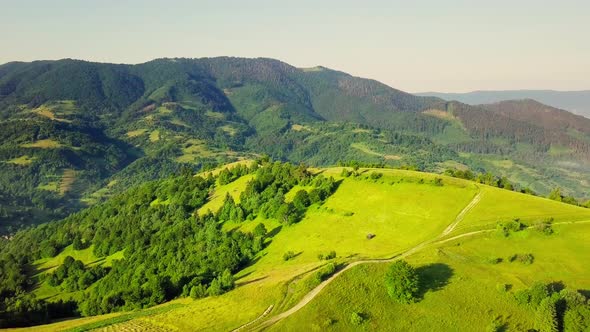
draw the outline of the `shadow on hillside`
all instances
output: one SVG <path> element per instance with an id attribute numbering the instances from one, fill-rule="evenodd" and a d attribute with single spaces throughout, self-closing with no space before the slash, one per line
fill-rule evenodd
<path id="1" fill-rule="evenodd" d="M 416 271 L 420 278 L 420 288 L 417 297 L 421 300 L 427 292 L 435 292 L 444 288 L 448 284 L 450 279 L 454 273 L 452 268 L 445 264 L 441 263 L 435 263 L 423 266 L 416 269 Z"/>
<path id="2" fill-rule="evenodd" d="M 283 226 L 278 226 L 274 228 L 269 232 L 267 233 L 266 238 L 272 238 L 280 232 Z"/>
<path id="3" fill-rule="evenodd" d="M 266 279 L 268 276 L 266 275 L 255 279 L 253 279 L 248 281 L 240 282 L 236 282 L 236 286 L 243 286 L 252 283 L 262 280 Z"/>

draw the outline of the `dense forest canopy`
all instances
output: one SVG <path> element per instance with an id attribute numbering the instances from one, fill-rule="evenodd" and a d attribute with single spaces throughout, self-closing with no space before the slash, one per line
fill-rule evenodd
<path id="1" fill-rule="evenodd" d="M 254 256 L 272 239 L 258 229 L 251 233 L 221 230 L 224 222 L 238 223 L 262 216 L 276 219 L 286 226 L 299 222 L 309 205 L 319 204 L 333 193 L 337 184 L 334 179 L 312 174 L 305 167 L 262 160 L 247 166 L 240 165 L 221 171 L 218 176 L 193 176 L 190 170 L 181 175 L 143 184 L 116 196 L 106 202 L 74 214 L 60 221 L 51 222 L 16 234 L 13 239 L 0 242 L 0 326 L 8 326 L 39 323 L 49 319 L 80 314 L 91 315 L 149 307 L 180 296 L 202 297 L 220 294 L 234 287 L 233 275 L 249 264 Z M 122 259 L 114 260 L 110 266 L 88 265 L 68 255 L 54 272 L 39 275 L 34 262 L 39 259 L 54 257 L 71 245 L 76 250 L 89 248 L 98 259 L 119 254 Z M 216 183 L 227 184 L 246 174 L 254 175 L 237 203 L 228 195 L 219 211 L 198 215 L 197 210 L 206 203 Z M 68 292 L 82 292 L 83 296 L 67 301 L 49 303 L 35 298 L 30 292 L 46 279 L 51 287 L 58 287 Z M 298 192 L 292 203 L 285 200 L 285 194 L 297 185 L 309 187 L 309 191 Z"/>

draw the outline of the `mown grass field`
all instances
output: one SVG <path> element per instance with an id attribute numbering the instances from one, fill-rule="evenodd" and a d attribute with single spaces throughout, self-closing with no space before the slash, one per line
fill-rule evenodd
<path id="1" fill-rule="evenodd" d="M 225 223 L 224 229 L 250 231 L 259 223 L 264 223 L 270 234 L 265 248 L 252 265 L 239 272 L 236 289 L 220 296 L 196 300 L 188 298 L 175 300 L 169 304 L 179 304 L 170 310 L 158 311 L 119 321 L 109 315 L 57 323 L 55 329 L 72 328 L 90 321 L 107 330 L 119 330 L 151 326 L 156 329 L 228 331 L 257 318 L 272 305 L 274 309 L 265 319 L 282 312 L 297 303 L 310 290 L 305 283 L 314 271 L 327 263 L 318 259 L 318 255 L 334 250 L 338 256 L 332 261 L 343 264 L 364 259 L 388 258 L 427 241 L 441 241 L 440 234 L 456 220 L 461 211 L 480 193 L 480 200 L 465 214 L 449 237 L 480 229 L 493 228 L 497 221 L 518 218 L 526 222 L 553 217 L 555 222 L 590 219 L 590 211 L 537 197 L 512 192 L 433 174 L 399 170 L 361 169 L 359 177 L 340 178 L 341 167 L 314 170 L 341 180 L 337 190 L 324 204 L 311 206 L 301 222 L 287 227 L 272 219 L 259 219 L 238 223 Z M 513 290 L 525 287 L 535 280 L 559 280 L 576 287 L 590 287 L 590 271 L 581 263 L 590 261 L 585 241 L 590 235 L 590 224 L 554 225 L 555 233 L 550 237 L 529 229 L 506 238 L 490 232 L 425 247 L 407 259 L 433 281 L 420 302 L 409 306 L 392 303 L 383 289 L 383 275 L 388 264 L 362 264 L 347 271 L 335 279 L 300 311 L 271 327 L 275 330 L 381 330 L 388 329 L 424 331 L 436 329 L 454 331 L 480 331 L 498 316 L 506 320 L 511 328 L 529 326 L 531 313 L 519 307 L 508 293 L 501 293 L 496 289 L 499 283 L 510 284 Z M 224 186 L 217 186 L 200 213 L 218 210 L 227 193 L 237 201 L 250 178 L 250 174 Z M 68 254 L 89 263 L 96 259 L 88 249 L 75 252 L 70 248 L 51 260 L 37 262 L 40 268 L 54 268 Z M 535 255 L 534 265 L 522 265 L 505 262 L 509 255 L 526 252 Z M 353 311 L 367 316 L 362 326 L 352 325 L 350 318 Z M 286 251 L 295 252 L 295 258 L 286 261 L 282 258 Z M 310 188 L 296 187 L 285 196 L 291 200 L 297 190 Z M 491 258 L 504 258 L 504 263 L 489 264 Z M 382 177 L 375 179 L 369 175 L 373 172 L 383 173 Z M 442 186 L 434 185 L 435 178 L 442 178 Z M 370 232 L 375 238 L 366 239 Z"/>

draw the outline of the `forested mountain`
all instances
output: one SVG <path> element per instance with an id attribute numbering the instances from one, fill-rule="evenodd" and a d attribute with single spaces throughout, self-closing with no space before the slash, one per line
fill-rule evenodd
<path id="1" fill-rule="evenodd" d="M 197 59 L 160 59 L 137 65 L 115 65 L 67 59 L 56 61 L 15 62 L 0 66 L 0 203 L 0 233 L 12 232 L 20 226 L 65 216 L 83 206 L 91 205 L 135 185 L 185 170 L 195 171 L 209 165 L 267 154 L 276 159 L 318 165 L 333 165 L 341 161 L 357 160 L 365 163 L 404 166 L 433 171 L 467 167 L 479 172 L 488 171 L 507 176 L 514 182 L 544 194 L 557 185 L 580 198 L 590 186 L 581 177 L 580 172 L 587 169 L 589 136 L 586 122 L 566 112 L 553 110 L 539 118 L 530 102 L 508 106 L 472 106 L 431 97 L 418 97 L 389 87 L 378 82 L 321 67 L 301 69 L 276 60 L 221 57 Z M 521 116 L 521 109 L 531 116 Z"/>
<path id="2" fill-rule="evenodd" d="M 487 104 L 496 103 L 502 101 L 510 100 L 533 99 L 547 105 L 572 112 L 583 116 L 590 117 L 590 90 L 580 91 L 565 91 L 543 90 L 517 90 L 495 91 L 476 91 L 464 93 L 450 93 L 430 92 L 418 93 L 415 95 L 424 96 L 430 96 L 440 98 L 447 100 L 454 100 L 472 105 Z"/>

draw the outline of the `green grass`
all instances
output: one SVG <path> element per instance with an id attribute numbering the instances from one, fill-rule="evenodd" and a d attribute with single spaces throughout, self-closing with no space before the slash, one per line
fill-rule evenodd
<path id="1" fill-rule="evenodd" d="M 342 181 L 337 190 L 324 204 L 311 206 L 302 221 L 288 227 L 272 219 L 259 219 L 238 223 L 225 223 L 223 229 L 249 232 L 261 221 L 270 232 L 266 248 L 255 258 L 255 263 L 242 270 L 237 276 L 237 288 L 221 296 L 195 300 L 187 298 L 172 301 L 183 305 L 170 310 L 150 313 L 120 321 L 114 316 L 97 317 L 94 321 L 113 330 L 121 329 L 166 327 L 181 330 L 201 330 L 224 331 L 231 330 L 258 317 L 271 305 L 276 306 L 269 316 L 282 312 L 296 303 L 313 287 L 308 281 L 314 270 L 327 262 L 318 260 L 318 254 L 334 250 L 338 254 L 334 262 L 345 263 L 368 258 L 386 258 L 437 237 L 457 216 L 479 191 L 482 199 L 464 217 L 451 235 L 493 226 L 497 221 L 518 218 L 529 222 L 552 216 L 557 221 L 590 219 L 590 211 L 537 197 L 516 193 L 443 176 L 410 171 L 379 169 L 361 169 L 359 177 L 340 178 L 341 167 L 316 170 Z M 590 260 L 589 251 L 583 249 L 590 232 L 590 225 L 555 225 L 556 234 L 547 237 L 531 230 L 517 233 L 507 238 L 501 237 L 492 232 L 427 247 L 407 259 L 432 278 L 452 270 L 441 289 L 426 292 L 422 301 L 408 306 L 392 303 L 386 295 L 382 282 L 387 264 L 360 265 L 341 275 L 304 308 L 272 328 L 276 330 L 424 330 L 450 330 L 481 331 L 497 316 L 509 319 L 510 329 L 530 326 L 532 314 L 516 305 L 509 294 L 500 294 L 496 288 L 498 283 L 512 284 L 515 289 L 525 287 L 535 280 L 561 280 L 576 287 L 590 287 L 589 271 L 583 263 Z M 217 211 L 228 192 L 236 201 L 253 175 L 249 175 L 223 186 L 217 186 L 208 201 L 198 212 Z M 74 252 L 67 248 L 58 257 L 37 263 L 52 269 L 68 254 L 87 262 L 97 259 L 87 251 Z M 531 252 L 536 258 L 532 265 L 504 262 L 494 265 L 489 263 L 490 258 L 506 258 L 512 254 Z M 363 326 L 350 325 L 350 316 L 355 311 L 368 316 Z M 286 196 L 290 200 L 298 190 L 311 188 L 296 186 Z M 297 256 L 284 262 L 283 254 L 292 250 Z M 370 172 L 380 172 L 384 175 L 376 180 L 370 179 Z M 433 179 L 443 178 L 443 186 L 434 186 Z M 369 233 L 377 235 L 369 241 L 365 236 Z M 70 321 L 67 326 L 74 327 L 77 321 Z M 79 324 L 87 324 L 88 320 L 79 320 Z"/>
<path id="2" fill-rule="evenodd" d="M 561 203 L 544 198 L 522 194 L 497 188 L 480 185 L 482 194 L 480 202 L 470 211 L 466 215 L 464 219 L 456 228 L 454 232 L 455 234 L 482 228 L 492 228 L 500 221 L 512 220 L 517 218 L 526 223 L 535 223 L 547 218 L 552 218 L 556 221 L 562 221 L 590 219 L 590 209 L 581 208 L 576 206 Z"/>
<path id="3" fill-rule="evenodd" d="M 584 263 L 590 261 L 590 251 L 584 249 L 590 234 L 590 224 L 553 226 L 557 232 L 549 237 L 531 229 L 509 238 L 501 238 L 493 234 L 463 239 L 447 243 L 416 254 L 407 260 L 416 266 L 422 279 L 422 298 L 419 302 L 407 305 L 394 302 L 388 297 L 384 284 L 384 278 L 388 263 L 366 264 L 355 267 L 346 272 L 329 285 L 311 302 L 301 310 L 271 328 L 277 331 L 325 330 L 340 331 L 374 330 L 419 331 L 483 331 L 497 316 L 508 330 L 522 331 L 534 327 L 534 310 L 518 305 L 511 294 L 516 290 L 529 287 L 535 281 L 549 282 L 560 281 L 575 289 L 588 289 L 590 285 L 590 271 Z M 530 265 L 507 262 L 505 258 L 517 252 L 532 252 L 535 256 L 535 262 Z M 351 324 L 350 317 L 353 312 L 360 312 L 368 319 L 361 327 Z M 498 291 L 498 284 L 508 284 L 512 288 L 507 292 Z M 488 263 L 491 257 L 503 257 L 504 261 L 497 264 Z"/>
<path id="4" fill-rule="evenodd" d="M 58 142 L 54 140 L 50 139 L 42 139 L 44 140 L 39 140 L 34 142 L 25 144 L 21 144 L 22 147 L 27 148 L 34 148 L 49 149 L 53 149 L 61 147 L 63 145 Z"/>
<path id="5" fill-rule="evenodd" d="M 160 140 L 160 132 L 159 130 L 155 130 L 150 133 L 149 138 L 150 142 L 156 142 Z"/>
<path id="6" fill-rule="evenodd" d="M 11 159 L 7 161 L 7 163 L 11 163 L 17 165 L 26 166 L 31 164 L 36 158 L 37 157 L 30 157 L 26 155 L 23 155 L 23 156 L 16 158 Z"/>
<path id="7" fill-rule="evenodd" d="M 198 211 L 199 214 L 204 214 L 209 211 L 216 212 L 221 208 L 227 194 L 230 194 L 234 200 L 234 201 L 239 202 L 240 200 L 240 195 L 245 189 L 247 184 L 253 177 L 253 175 L 246 175 L 229 184 L 221 186 L 218 185 L 212 194 L 209 198 L 207 203 L 202 206 Z"/>
<path id="8" fill-rule="evenodd" d="M 55 192 L 59 192 L 59 182 L 54 181 L 50 181 L 50 182 L 38 186 L 37 188 L 41 190 L 45 190 Z"/>
<path id="9" fill-rule="evenodd" d="M 143 128 L 144 129 L 139 129 L 131 131 L 130 131 L 126 133 L 127 137 L 132 138 L 141 136 L 147 132 L 147 129 Z"/>
<path id="10" fill-rule="evenodd" d="M 124 252 L 120 251 L 110 256 L 99 258 L 94 255 L 92 246 L 82 250 L 74 250 L 71 245 L 63 249 L 59 254 L 54 257 L 37 260 L 33 264 L 37 271 L 39 276 L 43 274 L 51 273 L 64 262 L 65 257 L 70 256 L 77 260 L 81 260 L 85 265 L 89 266 L 100 265 L 106 267 L 111 266 L 114 259 L 115 260 L 124 259 Z M 37 297 L 42 299 L 57 300 L 61 299 L 66 300 L 72 297 L 82 296 L 82 292 L 76 292 L 68 293 L 62 292 L 59 288 L 50 286 L 47 282 L 43 282 L 35 288 L 34 293 Z"/>

